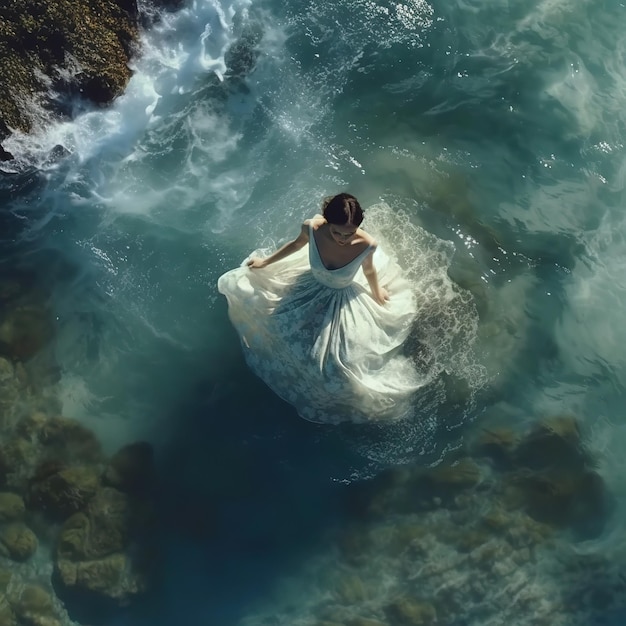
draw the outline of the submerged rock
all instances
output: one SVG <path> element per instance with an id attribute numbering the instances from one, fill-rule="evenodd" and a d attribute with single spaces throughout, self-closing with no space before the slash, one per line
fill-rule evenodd
<path id="1" fill-rule="evenodd" d="M 105 471 L 103 478 L 104 483 L 126 492 L 136 494 L 144 494 L 149 491 L 155 478 L 154 455 L 152 445 L 146 442 L 136 442 L 123 447 L 111 458 Z"/>
<path id="2" fill-rule="evenodd" d="M 37 549 L 38 544 L 37 537 L 25 524 L 17 522 L 9 525 L 0 530 L 0 551 L 10 558 L 17 561 L 26 561 L 34 554 Z"/>
<path id="3" fill-rule="evenodd" d="M 4 594 L 0 594 L 0 624 L 3 626 L 17 626 L 17 620 L 15 615 L 7 599 Z"/>
<path id="4" fill-rule="evenodd" d="M 7 486 L 8 478 L 10 471 L 10 467 L 8 463 L 6 455 L 3 447 L 0 447 L 0 488 L 4 488 Z"/>
<path id="5" fill-rule="evenodd" d="M 137 513 L 137 505 L 128 495 L 109 487 L 104 487 L 97 493 L 84 512 L 78 513 L 66 520 L 61 530 L 56 551 L 55 569 L 58 582 L 58 592 L 62 597 L 71 592 L 91 593 L 101 601 L 107 601 L 116 604 L 124 604 L 146 588 L 146 579 L 140 567 L 128 554 L 129 547 L 139 526 L 143 520 Z"/>
<path id="6" fill-rule="evenodd" d="M 127 603 L 132 597 L 145 590 L 145 582 L 143 577 L 135 571 L 128 555 L 124 553 L 115 553 L 99 559 L 84 561 L 59 560 L 56 564 L 56 570 L 61 583 L 64 588 L 92 594 L 120 605 Z M 61 587 L 58 592 L 63 597 L 64 591 Z"/>
<path id="7" fill-rule="evenodd" d="M 2 492 L 0 495 L 0 522 L 15 521 L 21 519 L 25 512 L 25 505 L 22 497 L 16 494 L 8 492 Z"/>
<path id="8" fill-rule="evenodd" d="M 21 437 L 16 437 L 8 441 L 0 447 L 0 464 L 2 472 L 3 486 L 7 487 L 12 490 L 22 493 L 27 484 L 27 473 L 37 455 L 37 448 L 34 443 Z"/>
<path id="9" fill-rule="evenodd" d="M 431 481 L 439 491 L 466 489 L 476 486 L 481 481 L 481 471 L 477 464 L 472 460 L 466 457 L 452 464 L 443 464 L 436 467 L 425 475 L 426 479 Z"/>
<path id="10" fill-rule="evenodd" d="M 0 354 L 13 360 L 25 361 L 31 358 L 45 346 L 52 339 L 54 332 L 54 326 L 51 313 L 42 306 L 32 305 L 17 305 L 4 312 L 0 319 Z"/>
<path id="11" fill-rule="evenodd" d="M 45 419 L 41 424 L 38 430 L 37 435 L 39 442 L 46 448 L 46 452 L 53 451 L 67 462 L 71 461 L 92 463 L 100 461 L 102 457 L 102 450 L 101 445 L 95 434 L 79 422 L 69 418 L 59 416 Z"/>
<path id="12" fill-rule="evenodd" d="M 362 579 L 356 575 L 349 575 L 341 578 L 335 586 L 335 595 L 340 603 L 347 605 L 353 605 L 363 601 L 367 596 Z"/>
<path id="13" fill-rule="evenodd" d="M 61 622 L 57 611 L 53 597 L 47 590 L 38 585 L 26 585 L 12 604 L 15 614 L 19 620 L 20 626 L 23 624 L 29 626 L 61 626 Z"/>
<path id="14" fill-rule="evenodd" d="M 504 428 L 497 428 L 493 429 L 484 429 L 481 433 L 474 445 L 477 454 L 489 457 L 499 469 L 510 469 L 513 465 L 513 452 L 518 441 L 518 436 L 514 431 Z"/>
<path id="15" fill-rule="evenodd" d="M 10 569 L 0 568 L 0 597 L 2 597 L 2 594 L 5 594 L 11 582 L 13 575 Z M 0 624 L 2 623 L 0 620 Z"/>
<path id="16" fill-rule="evenodd" d="M 569 415 L 557 415 L 545 419 L 532 426 L 526 434 L 520 435 L 508 429 L 497 428 L 484 431 L 473 446 L 477 453 L 490 457 L 494 462 L 496 468 L 503 471 L 501 493 L 506 509 L 523 509 L 536 521 L 564 528 L 570 528 L 582 535 L 591 536 L 601 532 L 611 510 L 611 498 L 606 489 L 603 478 L 595 471 L 596 461 L 584 443 L 579 421 L 576 417 Z M 498 525 L 498 519 L 492 515 L 486 522 Z"/>
<path id="17" fill-rule="evenodd" d="M 112 488 L 104 488 L 92 499 L 85 513 L 78 513 L 67 519 L 61 530 L 57 551 L 57 559 L 62 560 L 86 560 L 99 558 L 125 549 L 130 540 L 132 517 L 131 503 L 128 496 Z"/>
<path id="18" fill-rule="evenodd" d="M 435 608 L 432 604 L 415 600 L 411 598 L 406 597 L 396 600 L 387 607 L 386 612 L 391 622 L 400 626 L 430 626 L 437 622 L 437 613 Z"/>
<path id="19" fill-rule="evenodd" d="M 579 473 L 568 473 L 561 471 L 554 471 L 531 474 L 521 474 L 512 476 L 510 480 L 511 489 L 508 494 L 509 501 L 516 505 L 522 505 L 535 520 L 563 527 L 569 527 L 586 535 L 595 535 L 600 532 L 604 525 L 608 511 L 608 496 L 602 477 L 595 472 L 586 470 Z"/>
<path id="20" fill-rule="evenodd" d="M 323 558 L 319 550 L 307 570 L 308 584 L 300 594 L 302 607 L 293 605 L 292 596 L 278 607 L 272 602 L 268 610 L 245 624 L 298 623 L 328 626 L 431 626 L 438 624 L 474 626 L 487 623 L 544 625 L 589 624 L 589 605 L 604 618 L 609 603 L 623 607 L 624 572 L 612 563 L 604 566 L 604 579 L 593 568 L 594 555 L 574 544 L 571 551 L 580 573 L 566 558 L 571 540 L 585 539 L 603 527 L 596 520 L 606 520 L 607 491 L 575 421 L 558 417 L 530 427 L 526 433 L 505 429 L 484 432 L 469 448 L 478 458 L 465 457 L 428 469 L 406 466 L 389 471 L 377 478 L 348 486 L 348 495 L 355 495 L 356 505 L 350 500 L 353 523 L 331 534 L 334 543 Z M 530 442 L 539 442 L 535 458 Z M 505 463 L 492 463 L 492 454 Z"/>
<path id="21" fill-rule="evenodd" d="M 459 504 L 463 501 L 458 499 L 459 494 L 465 491 L 471 492 L 482 480 L 482 472 L 478 465 L 467 456 L 454 462 L 442 464 L 433 468 L 425 469 L 424 468 L 393 470 L 384 473 L 369 484 L 364 485 L 361 492 L 355 496 L 359 509 L 363 509 L 365 515 L 373 515 L 377 516 L 400 512 L 422 511 L 435 509 L 444 504 L 457 499 Z"/>
<path id="22" fill-rule="evenodd" d="M 594 464 L 583 444 L 578 420 L 574 416 L 560 415 L 543 421 L 533 428 L 517 447 L 514 453 L 514 462 L 516 466 L 534 469 L 544 469 L 554 467 L 558 467 L 564 470 L 579 471 Z"/>
<path id="23" fill-rule="evenodd" d="M 12 407 L 18 398 L 19 390 L 19 384 L 17 380 L 13 364 L 5 358 L 0 357 L 0 427 L 4 427 L 6 419 L 5 414 L 10 413 Z"/>
<path id="24" fill-rule="evenodd" d="M 95 468 L 86 466 L 80 466 L 63 469 L 31 485 L 29 503 L 31 507 L 44 512 L 54 519 L 63 520 L 75 513 L 82 510 L 95 495 L 100 485 L 99 475 Z"/>

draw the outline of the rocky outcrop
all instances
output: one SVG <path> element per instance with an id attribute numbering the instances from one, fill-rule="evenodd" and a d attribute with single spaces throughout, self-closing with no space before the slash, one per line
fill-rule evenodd
<path id="1" fill-rule="evenodd" d="M 26 561 L 34 554 L 38 546 L 38 541 L 34 532 L 21 522 L 17 522 L 9 525 L 0 530 L 0 554 L 8 557 L 16 561 Z"/>
<path id="2" fill-rule="evenodd" d="M 17 304 L 4 311 L 0 323 L 0 354 L 15 360 L 25 361 L 34 356 L 42 347 L 48 343 L 53 335 L 53 324 L 49 311 L 38 304 Z"/>
<path id="3" fill-rule="evenodd" d="M 46 477 L 42 480 L 34 482 L 30 491 L 29 503 L 32 508 L 43 512 L 49 515 L 51 519 L 62 520 L 83 509 L 95 495 L 99 486 L 99 476 L 96 468 L 88 466 L 77 466 L 63 469 Z"/>
<path id="4" fill-rule="evenodd" d="M 131 75 L 128 63 L 137 34 L 138 14 L 136 0 L 50 0 L 46 2 L 35 0 L 13 0 L 0 6 L 0 55 L 3 60 L 0 66 L 0 139 L 5 138 L 12 128 L 28 132 L 33 124 L 33 110 L 37 106 L 60 113 L 68 113 L 68 96 L 79 96 L 99 104 L 106 104 L 122 93 Z M 4 151 L 0 159 L 11 157 Z"/>
<path id="5" fill-rule="evenodd" d="M 68 590 L 86 592 L 122 604 L 145 589 L 145 578 L 128 555 L 128 548 L 139 525 L 145 518 L 140 513 L 136 502 L 127 495 L 110 487 L 101 489 L 85 510 L 70 517 L 62 526 L 57 549 L 56 567 L 61 594 Z"/>
<path id="6" fill-rule="evenodd" d="M 148 493 L 153 484 L 155 472 L 152 446 L 146 442 L 136 442 L 123 447 L 110 459 L 103 476 L 103 482 L 127 493 L 141 495 Z"/>
<path id="7" fill-rule="evenodd" d="M 20 520 L 23 516 L 25 512 L 25 505 L 22 497 L 16 494 L 8 492 L 2 492 L 0 495 L 0 522 L 4 522 Z"/>
<path id="8" fill-rule="evenodd" d="M 50 592 L 38 585 L 26 585 L 18 595 L 12 594 L 9 600 L 14 613 L 18 619 L 18 623 L 21 624 L 36 626 L 61 626 L 62 621 L 59 618 L 59 614 L 53 597 Z"/>
<path id="9" fill-rule="evenodd" d="M 148 576 L 157 554 L 151 542 L 155 520 L 151 502 L 156 475 L 152 445 L 146 442 L 128 443 L 111 456 L 105 454 L 96 435 L 79 421 L 65 416 L 55 391 L 54 359 L 50 357 L 55 328 L 45 293 L 34 276 L 19 272 L 3 271 L 0 275 L 0 626 L 59 626 L 80 618 L 81 623 L 98 623 L 104 611 L 116 611 L 148 588 Z M 0 8 L 0 19 L 8 10 Z"/>

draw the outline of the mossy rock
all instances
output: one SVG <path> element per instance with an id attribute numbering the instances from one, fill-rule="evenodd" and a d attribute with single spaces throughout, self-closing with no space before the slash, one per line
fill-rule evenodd
<path id="1" fill-rule="evenodd" d="M 497 561 L 501 551 L 498 545 L 494 543 L 486 543 L 471 552 L 470 559 L 472 564 L 477 566 L 484 570 L 488 570 L 492 569 L 493 565 Z"/>
<path id="2" fill-rule="evenodd" d="M 54 324 L 51 312 L 43 307 L 34 305 L 18 305 L 5 312 L 0 322 L 0 353 L 13 360 L 26 361 L 39 352 L 52 338 L 54 334 Z"/>
<path id="3" fill-rule="evenodd" d="M 135 504 L 131 497 L 110 487 L 103 487 L 90 502 L 84 511 L 77 513 L 66 520 L 61 529 L 56 552 L 55 568 L 60 584 L 60 597 L 69 592 L 70 599 L 75 597 L 75 592 L 95 594 L 94 600 L 106 602 L 123 603 L 146 588 L 145 572 L 150 566 L 146 557 L 150 557 L 142 545 L 134 545 L 133 558 L 127 553 L 133 533 L 140 523 L 143 530 L 147 527 L 136 517 Z"/>
<path id="4" fill-rule="evenodd" d="M 4 594 L 0 593 L 0 626 L 18 626 L 16 617 L 7 599 Z"/>
<path id="5" fill-rule="evenodd" d="M 37 483 L 43 481 L 52 476 L 68 468 L 68 464 L 57 458 L 49 458 L 41 461 L 35 466 L 31 479 L 31 483 Z"/>
<path id="6" fill-rule="evenodd" d="M 361 617 L 357 617 L 352 619 L 347 622 L 347 626 L 387 626 L 389 624 L 378 621 L 378 620 Z"/>
<path id="7" fill-rule="evenodd" d="M 103 459 L 101 445 L 95 434 L 89 429 L 76 420 L 60 416 L 50 416 L 41 411 L 37 411 L 21 419 L 16 426 L 16 432 L 23 438 L 41 444 L 47 461 L 54 460 L 68 462 L 96 463 Z"/>
<path id="8" fill-rule="evenodd" d="M 127 555 L 123 553 L 115 553 L 99 559 L 77 562 L 66 560 L 58 560 L 56 564 L 56 570 L 62 584 L 67 588 L 77 591 L 90 592 L 98 596 L 123 603 L 127 602 L 130 598 L 145 590 L 145 581 L 142 576 L 135 572 Z"/>
<path id="9" fill-rule="evenodd" d="M 96 468 L 85 466 L 68 467 L 31 485 L 29 501 L 29 506 L 46 513 L 54 519 L 61 520 L 67 519 L 71 515 L 84 509 L 97 492 L 100 486 L 99 473 Z"/>
<path id="10" fill-rule="evenodd" d="M 45 448 L 54 450 L 63 458 L 67 458 L 75 462 L 84 462 L 95 463 L 100 461 L 102 457 L 102 449 L 99 440 L 91 430 L 76 420 L 60 416 L 55 416 L 46 420 L 39 431 L 38 436 L 39 441 Z"/>
<path id="11" fill-rule="evenodd" d="M 471 488 L 477 485 L 481 479 L 481 470 L 475 462 L 468 458 L 463 458 L 452 464 L 443 464 L 436 467 L 429 472 L 428 476 L 437 488 L 444 490 L 459 490 Z"/>
<path id="12" fill-rule="evenodd" d="M 25 513 L 25 505 L 22 497 L 14 493 L 8 492 L 0 492 L 0 522 L 8 522 L 22 519 Z"/>
<path id="13" fill-rule="evenodd" d="M 22 437 L 17 437 L 10 440 L 2 446 L 2 453 L 10 474 L 16 472 L 26 465 L 30 465 L 36 457 L 38 451 L 36 446 L 30 441 Z"/>
<path id="14" fill-rule="evenodd" d="M 392 554 L 398 555 L 415 543 L 421 540 L 430 534 L 430 530 L 425 526 L 418 524 L 401 524 L 396 527 L 389 543 L 389 548 Z"/>
<path id="15" fill-rule="evenodd" d="M 53 597 L 49 591 L 38 585 L 27 585 L 13 604 L 14 611 L 19 620 L 20 625 L 29 626 L 61 626 L 61 622 L 59 618 Z"/>
<path id="16" fill-rule="evenodd" d="M 486 544 L 490 538 L 490 534 L 482 529 L 470 528 L 458 534 L 456 542 L 455 542 L 460 552 L 470 552 Z"/>
<path id="17" fill-rule="evenodd" d="M 36 552 L 38 545 L 37 536 L 25 524 L 18 522 L 4 527 L 0 531 L 0 549 L 8 557 L 16 561 L 26 561 Z"/>
<path id="18" fill-rule="evenodd" d="M 386 607 L 386 613 L 390 622 L 395 625 L 400 626 L 431 626 L 437 622 L 437 613 L 435 608 L 431 603 L 416 600 L 408 597 L 404 597 L 396 600 Z"/>
<path id="19" fill-rule="evenodd" d="M 536 470 L 557 469 L 568 471 L 581 471 L 594 465 L 593 461 L 583 443 L 578 419 L 572 416 L 562 415 L 547 419 L 536 425 L 520 442 L 514 451 L 513 462 L 518 467 Z"/>
<path id="20" fill-rule="evenodd" d="M 399 477 L 399 480 L 390 480 L 388 475 L 374 481 L 367 487 L 367 492 L 360 497 L 367 502 L 366 510 L 370 516 L 383 517 L 395 514 L 412 513 L 431 510 L 448 503 L 465 490 L 470 490 L 480 483 L 482 476 L 481 470 L 474 461 L 468 458 L 462 458 L 454 462 L 427 469 L 419 467 L 397 473 L 391 473 L 391 477 Z"/>
<path id="21" fill-rule="evenodd" d="M 95 592 L 101 592 L 105 595 L 114 595 L 124 576 L 127 566 L 127 556 L 122 553 L 116 553 L 103 558 L 87 561 L 76 562 L 65 560 L 58 560 L 57 567 L 61 580 L 65 586 Z"/>
<path id="22" fill-rule="evenodd" d="M 530 516 L 537 521 L 560 527 L 569 527 L 577 531 L 590 536 L 598 534 L 603 528 L 610 510 L 610 497 L 601 476 L 594 471 L 587 470 L 579 472 L 550 471 L 546 472 L 525 473 L 513 476 L 509 483 L 508 497 L 523 506 Z"/>
<path id="23" fill-rule="evenodd" d="M 24 494 L 28 487 L 28 480 L 31 469 L 36 462 L 39 452 L 38 446 L 34 443 L 22 437 L 17 437 L 10 439 L 0 447 L 0 477 L 3 490 Z"/>
<path id="24" fill-rule="evenodd" d="M 146 442 L 135 442 L 120 449 L 110 460 L 105 471 L 103 478 L 104 483 L 123 491 L 133 494 L 146 494 L 153 485 L 155 477 L 154 454 L 152 445 Z"/>
<path id="25" fill-rule="evenodd" d="M 2 426 L 1 413 L 10 408 L 17 398 L 19 394 L 19 384 L 16 378 L 14 365 L 7 359 L 0 356 L 0 426 Z"/>
<path id="26" fill-rule="evenodd" d="M 484 526 L 489 529 L 496 532 L 503 532 L 513 524 L 513 517 L 500 507 L 495 506 L 486 512 L 481 521 Z"/>
<path id="27" fill-rule="evenodd" d="M 128 544 L 130 539 L 132 516 L 131 504 L 127 495 L 110 488 L 102 488 L 89 504 L 85 512 L 75 514 L 65 521 L 61 529 L 57 550 L 57 557 L 61 559 L 77 561 L 98 559 L 113 553 L 123 551 Z"/>
<path id="28" fill-rule="evenodd" d="M 98 557 L 122 550 L 129 542 L 131 510 L 128 500 L 119 492 L 113 489 L 103 489 L 90 504 L 88 511 L 91 532 L 89 537 L 87 557 Z"/>
<path id="29" fill-rule="evenodd" d="M 513 452 L 518 442 L 519 438 L 518 434 L 509 429 L 503 428 L 494 428 L 492 429 L 483 429 L 474 444 L 473 447 L 478 455 L 485 456 L 491 459 L 499 469 L 510 469 L 513 465 Z"/>
<path id="30" fill-rule="evenodd" d="M 10 361 L 0 356 L 0 389 L 4 392 L 8 387 L 12 385 L 15 380 L 15 369 Z"/>
<path id="31" fill-rule="evenodd" d="M 2 594 L 6 594 L 7 589 L 11 581 L 13 574 L 10 569 L 0 568 L 0 597 Z M 2 623 L 0 620 L 0 624 Z"/>
<path id="32" fill-rule="evenodd" d="M 335 595 L 342 604 L 353 605 L 357 604 L 365 600 L 366 596 L 365 590 L 362 579 L 356 575 L 349 575 L 341 578 L 338 582 L 335 588 Z"/>
<path id="33" fill-rule="evenodd" d="M 10 466 L 4 448 L 0 446 L 0 488 L 5 488 L 7 485 L 11 467 Z"/>
<path id="34" fill-rule="evenodd" d="M 36 440 L 39 431 L 43 426 L 43 425 L 48 418 L 46 414 L 40 411 L 36 411 L 28 416 L 22 418 L 16 423 L 15 431 L 19 436 L 27 440 L 32 441 Z"/>
<path id="35" fill-rule="evenodd" d="M 15 372 L 13 364 L 7 359 L 3 357 L 0 357 L 0 389 L 4 390 L 7 385 L 13 383 L 15 376 Z"/>
<path id="36" fill-rule="evenodd" d="M 89 519 L 85 513 L 76 513 L 70 517 L 64 522 L 59 535 L 57 550 L 57 557 L 61 559 L 80 560 L 84 558 L 89 551 L 88 543 L 89 539 L 90 527 Z"/>
<path id="37" fill-rule="evenodd" d="M 556 529 L 553 525 L 537 521 L 528 515 L 521 513 L 512 518 L 512 522 L 508 528 L 504 531 L 503 536 L 512 547 L 517 550 L 525 548 L 532 549 L 550 539 L 554 534 Z"/>

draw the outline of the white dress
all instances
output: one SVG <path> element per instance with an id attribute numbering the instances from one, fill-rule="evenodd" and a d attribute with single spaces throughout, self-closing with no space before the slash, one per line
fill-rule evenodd
<path id="1" fill-rule="evenodd" d="M 309 244 L 294 254 L 260 269 L 249 269 L 245 263 L 219 277 L 218 290 L 227 297 L 230 318 L 240 337 L 247 364 L 274 392 L 293 405 L 303 418 L 319 423 L 366 422 L 401 418 L 410 412 L 412 396 L 424 383 L 411 360 L 402 354 L 402 345 L 409 333 L 415 314 L 415 298 L 411 284 L 402 277 L 400 268 L 378 247 L 374 253 L 374 264 L 378 273 L 379 284 L 389 290 L 390 300 L 384 305 L 377 304 L 370 294 L 368 283 L 361 269 L 362 262 L 371 251 L 369 247 L 351 262 L 341 268 L 330 270 L 323 265 L 310 225 Z"/>

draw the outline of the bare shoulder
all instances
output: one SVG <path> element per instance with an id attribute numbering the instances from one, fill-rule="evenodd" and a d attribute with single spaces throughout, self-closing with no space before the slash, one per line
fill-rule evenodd
<path id="1" fill-rule="evenodd" d="M 374 237 L 370 234 L 363 230 L 359 228 L 357 234 L 360 240 L 365 244 L 370 247 L 375 249 L 377 247 L 377 243 Z"/>

